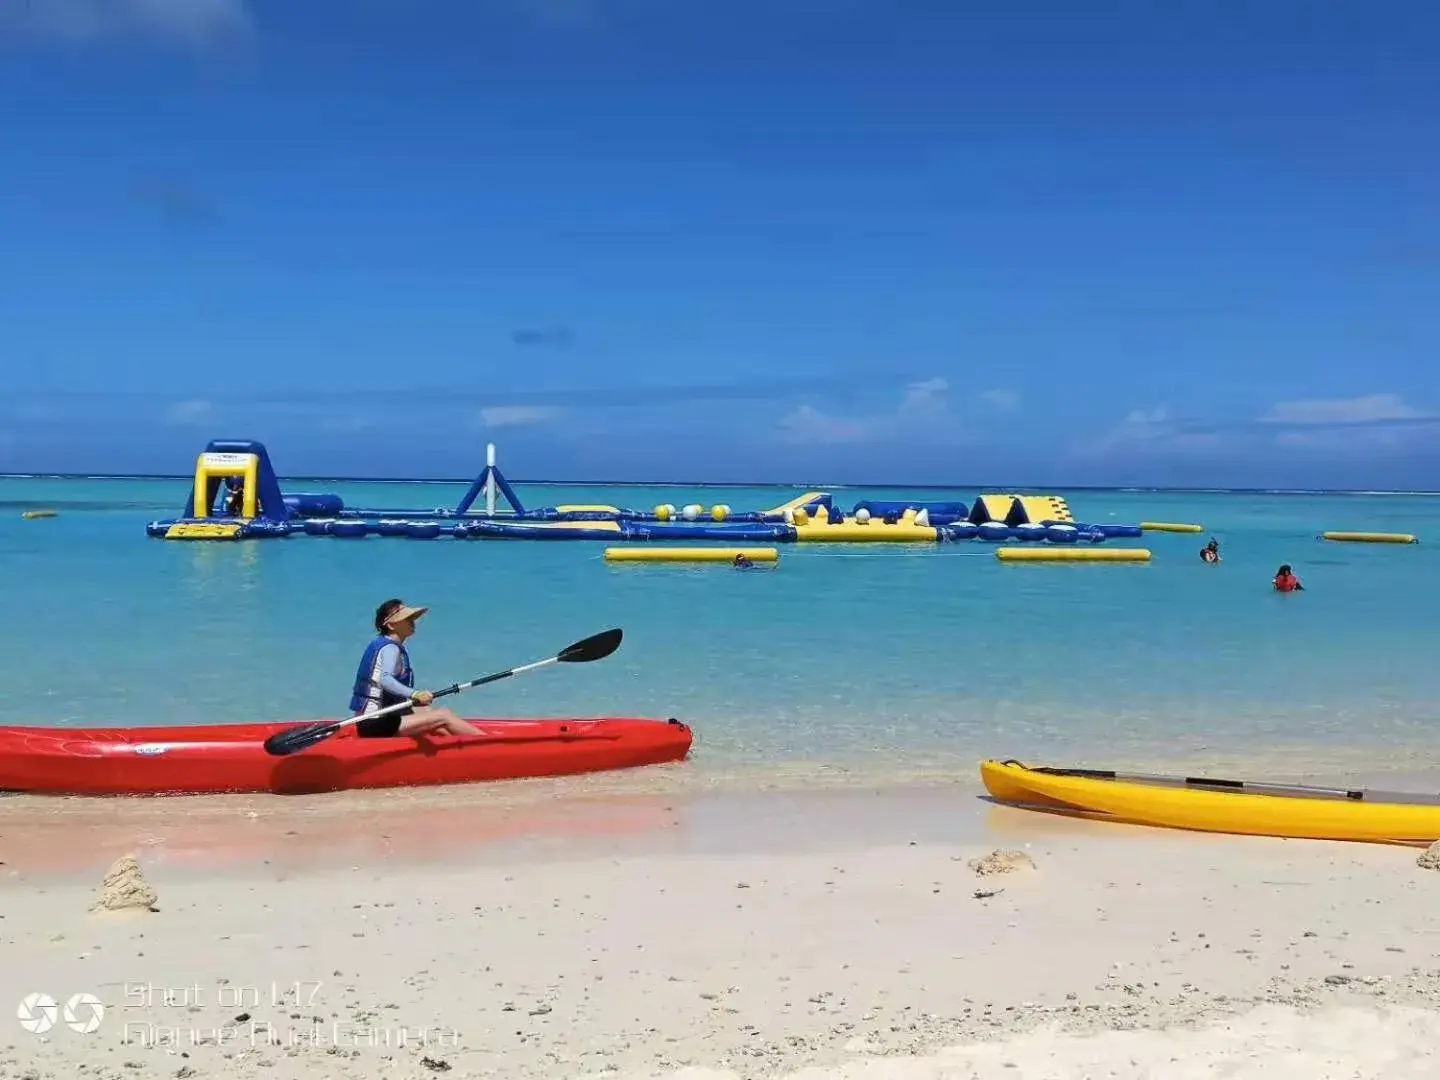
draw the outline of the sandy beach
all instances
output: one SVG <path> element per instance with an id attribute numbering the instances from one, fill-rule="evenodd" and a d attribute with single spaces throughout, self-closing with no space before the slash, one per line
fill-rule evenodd
<path id="1" fill-rule="evenodd" d="M 67 803 L 46 817 L 66 823 L 66 834 L 39 828 L 33 802 L 0 808 L 0 986 L 10 1018 L 0 1041 L 0 1075 L 27 1078 L 283 1076 L 312 1077 L 851 1076 L 864 1079 L 1161 1077 L 1382 1078 L 1434 1076 L 1440 1039 L 1439 874 L 1416 867 L 1416 849 L 1189 835 L 1073 821 L 996 807 L 944 788 L 803 795 L 594 797 L 477 801 L 469 806 L 210 801 L 202 813 L 171 803 Z M 157 894 L 156 910 L 90 911 L 107 866 L 128 848 Z M 998 849 L 1024 853 L 1015 871 L 981 875 L 971 864 Z M 29 1031 L 15 1008 L 36 992 L 54 1000 L 31 999 Z"/>

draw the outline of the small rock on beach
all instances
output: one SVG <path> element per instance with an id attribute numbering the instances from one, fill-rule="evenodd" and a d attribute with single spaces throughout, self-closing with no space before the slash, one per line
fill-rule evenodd
<path id="1" fill-rule="evenodd" d="M 970 861 L 970 868 L 981 877 L 1015 872 L 1022 870 L 1035 870 L 1035 865 L 1030 856 L 1020 850 L 1002 850 L 998 849 L 985 856 Z"/>

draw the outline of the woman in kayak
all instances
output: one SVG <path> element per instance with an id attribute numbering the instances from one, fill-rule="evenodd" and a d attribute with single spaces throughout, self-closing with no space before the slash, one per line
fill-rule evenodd
<path id="1" fill-rule="evenodd" d="M 1218 564 L 1221 560 L 1218 542 L 1213 537 L 1202 550 L 1200 554 L 1202 561 L 1212 564 Z"/>
<path id="2" fill-rule="evenodd" d="M 381 738 L 442 732 L 457 735 L 479 735 L 479 731 L 447 708 L 430 706 L 434 696 L 430 691 L 414 690 L 414 674 L 404 642 L 415 633 L 417 621 L 429 608 L 409 606 L 399 599 L 388 599 L 377 608 L 374 620 L 377 637 L 367 646 L 357 669 L 350 706 L 352 716 L 360 716 L 408 701 L 412 707 L 356 723 L 356 731 L 360 737 Z"/>
<path id="3" fill-rule="evenodd" d="M 1274 579 L 1273 586 L 1276 592 L 1305 591 L 1303 586 L 1288 563 L 1280 567 Z"/>

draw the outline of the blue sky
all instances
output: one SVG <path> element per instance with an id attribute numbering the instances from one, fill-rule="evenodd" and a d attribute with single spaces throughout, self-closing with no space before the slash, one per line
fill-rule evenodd
<path id="1" fill-rule="evenodd" d="M 588 478 L 1440 487 L 1440 198 L 1440 9 L 1425 3 L 959 0 L 0 0 L 0 349 L 9 392 L 0 396 L 0 470 L 186 471 L 209 437 L 264 438 L 283 473 L 463 475 L 478 469 L 488 439 L 516 478 Z"/>

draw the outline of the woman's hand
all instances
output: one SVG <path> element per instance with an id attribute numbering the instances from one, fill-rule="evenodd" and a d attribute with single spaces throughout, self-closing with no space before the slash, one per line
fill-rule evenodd
<path id="1" fill-rule="evenodd" d="M 412 701 L 419 706 L 428 706 L 434 700 L 434 693 L 424 690 L 417 690 L 411 694 Z"/>

